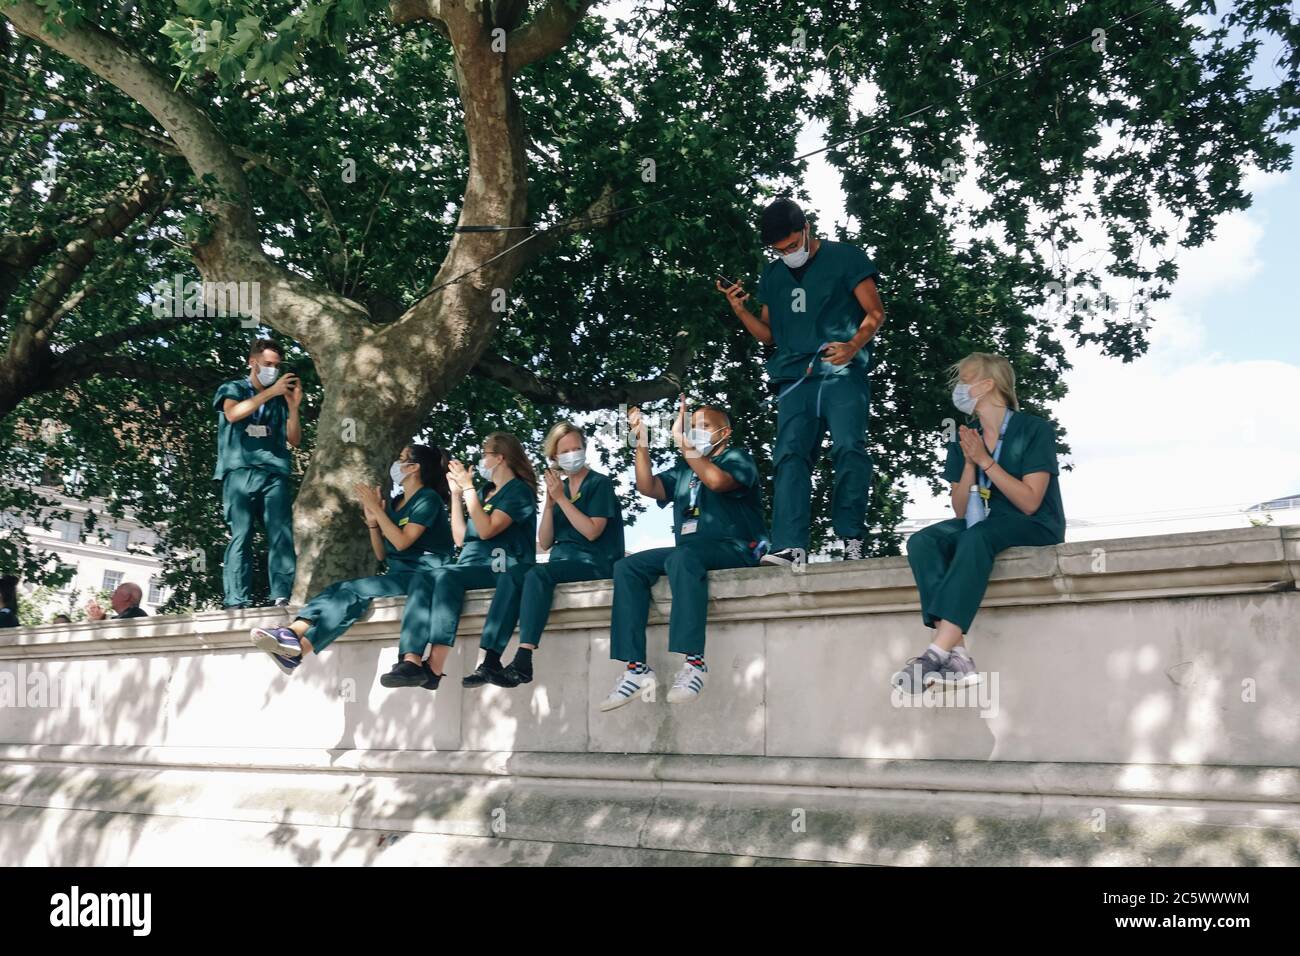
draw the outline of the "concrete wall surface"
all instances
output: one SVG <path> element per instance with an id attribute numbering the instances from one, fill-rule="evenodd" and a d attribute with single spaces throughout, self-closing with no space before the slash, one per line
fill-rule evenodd
<path id="1" fill-rule="evenodd" d="M 597 708 L 622 668 L 608 658 L 609 581 L 561 586 L 529 686 L 462 690 L 459 677 L 474 668 L 489 592 L 471 592 L 444 685 L 436 692 L 383 689 L 376 678 L 393 662 L 402 599 L 384 600 L 334 646 L 287 678 L 247 640 L 250 626 L 283 620 L 283 611 L 219 612 L 0 632 L 0 863 L 9 864 L 758 864 L 1300 864 L 1300 593 L 1300 528 L 1265 527 L 1015 549 L 1002 554 L 968 643 L 986 679 L 977 693 L 931 692 L 911 703 L 890 693 L 888 676 L 929 641 L 904 558 L 716 572 L 710 576 L 709 686 L 689 705 L 639 701 L 607 715 Z M 666 652 L 667 584 L 658 584 L 651 618 L 650 661 L 666 685 L 681 659 Z"/>

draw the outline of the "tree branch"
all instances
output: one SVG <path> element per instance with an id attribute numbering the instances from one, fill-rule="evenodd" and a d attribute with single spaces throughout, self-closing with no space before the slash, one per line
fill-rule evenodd
<path id="1" fill-rule="evenodd" d="M 673 398 L 682 391 L 682 379 L 692 351 L 687 333 L 681 330 L 676 335 L 666 373 L 651 379 L 632 382 L 597 384 L 587 383 L 569 384 L 539 377 L 530 370 L 491 353 L 482 355 L 472 370 L 474 374 L 504 386 L 535 403 L 560 406 L 579 411 L 589 411 Z"/>
<path id="2" fill-rule="evenodd" d="M 571 8 L 566 0 L 548 0 L 545 6 L 524 26 L 511 32 L 507 38 L 507 60 L 508 72 L 513 74 L 532 63 L 561 49 L 590 7 L 594 4 L 594 0 L 577 0 L 576 9 Z"/>
<path id="3" fill-rule="evenodd" d="M 60 314 L 59 307 L 71 287 L 83 273 L 94 256 L 97 241 L 121 234 L 139 215 L 161 201 L 163 193 L 158 174 L 147 170 L 130 191 L 108 203 L 94 214 L 80 233 L 66 245 L 33 292 L 11 337 L 8 352 L 11 361 L 26 361 L 32 350 L 44 347 Z"/>
<path id="4" fill-rule="evenodd" d="M 167 132 L 186 158 L 200 183 L 211 177 L 218 189 L 204 200 L 204 206 L 230 234 L 230 238 L 256 244 L 258 239 L 248 186 L 240 163 L 209 117 L 188 98 L 174 90 L 171 84 L 150 64 L 126 48 L 115 36 L 86 21 L 75 25 L 61 24 L 57 35 L 45 29 L 46 12 L 30 0 L 20 0 L 0 10 L 21 33 L 39 41 L 91 70 L 143 106 Z"/>

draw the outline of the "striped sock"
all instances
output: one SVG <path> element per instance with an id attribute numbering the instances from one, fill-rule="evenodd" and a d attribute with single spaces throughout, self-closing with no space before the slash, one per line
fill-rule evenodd
<path id="1" fill-rule="evenodd" d="M 644 662 L 637 662 L 633 661 L 627 663 L 627 669 L 636 674 L 644 674 L 648 672 L 649 668 Z"/>
<path id="2" fill-rule="evenodd" d="M 702 670 L 706 669 L 702 655 L 686 655 L 685 659 L 686 663 Z"/>

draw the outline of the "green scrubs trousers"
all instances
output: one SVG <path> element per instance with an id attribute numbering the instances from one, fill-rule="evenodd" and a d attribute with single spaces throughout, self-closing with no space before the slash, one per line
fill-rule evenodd
<path id="1" fill-rule="evenodd" d="M 422 655 L 428 644 L 453 646 L 466 591 L 495 588 L 500 580 L 520 563 L 511 558 L 505 571 L 495 573 L 491 564 L 451 565 L 415 575 L 409 586 L 402 620 L 399 658 L 408 653 Z M 497 627 L 490 609 L 486 627 Z M 503 606 L 497 609 L 496 614 L 507 614 L 510 609 Z"/>
<path id="2" fill-rule="evenodd" d="M 556 547 L 549 562 L 533 565 L 517 565 L 500 577 L 480 642 L 482 650 L 503 653 L 517 624 L 520 630 L 519 643 L 538 646 L 549 616 L 556 584 L 606 579 L 612 576 L 612 568 L 589 560 L 568 558 L 560 547 Z"/>
<path id="3" fill-rule="evenodd" d="M 288 475 L 260 468 L 246 467 L 227 472 L 223 480 L 224 518 L 232 533 L 223 562 L 224 604 L 228 606 L 251 603 L 250 589 L 252 573 L 252 541 L 255 515 L 260 513 L 269 543 L 268 573 L 271 599 L 288 598 L 292 592 L 296 570 L 296 558 L 292 527 L 292 511 L 293 495 Z"/>
<path id="4" fill-rule="evenodd" d="M 669 626 L 669 652 L 689 655 L 704 654 L 708 593 L 707 571 L 711 570 L 757 566 L 757 561 L 748 547 L 740 543 L 713 539 L 694 539 L 687 535 L 679 546 L 638 552 L 615 562 L 613 569 L 614 588 L 612 614 L 610 656 L 615 660 L 644 662 L 646 658 L 646 629 L 653 584 L 665 573 L 668 577 L 672 596 Z"/>
<path id="5" fill-rule="evenodd" d="M 967 632 L 983 598 L 996 554 L 1013 546 L 1042 546 L 1058 544 L 1057 538 L 1050 529 L 1026 516 L 1013 514 L 998 514 L 989 517 L 968 529 L 964 518 L 954 518 L 924 528 L 906 539 L 907 554 L 920 595 L 923 620 L 926 626 L 934 628 L 939 620 L 949 621 Z"/>
<path id="6" fill-rule="evenodd" d="M 331 585 L 309 601 L 297 614 L 297 618 L 309 622 L 310 626 L 305 635 L 316 653 L 321 652 L 352 626 L 368 609 L 374 598 L 407 595 L 412 578 L 419 572 L 429 567 L 408 566 L 394 567 L 386 574 L 338 582 Z"/>
<path id="7" fill-rule="evenodd" d="M 835 534 L 842 538 L 863 538 L 872 472 L 872 459 L 866 448 L 871 383 L 865 369 L 851 364 L 843 372 L 820 377 L 819 368 L 779 402 L 777 433 L 773 456 L 774 465 L 772 551 L 809 547 L 811 518 L 812 475 L 827 427 L 832 439 L 831 457 L 833 466 L 832 521 Z M 788 388 L 791 383 L 781 382 L 780 389 Z M 820 414 L 817 406 L 820 387 Z"/>

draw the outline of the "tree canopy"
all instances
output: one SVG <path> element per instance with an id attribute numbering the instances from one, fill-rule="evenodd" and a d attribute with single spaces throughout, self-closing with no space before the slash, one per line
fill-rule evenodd
<path id="1" fill-rule="evenodd" d="M 847 223 L 817 223 L 822 234 L 862 245 L 879 265 L 887 318 L 875 347 L 871 441 L 877 476 L 869 517 L 875 554 L 895 551 L 906 476 L 932 477 L 948 407 L 943 370 L 973 348 L 1007 354 L 1028 406 L 1045 414 L 1062 393 L 1068 341 L 1129 361 L 1146 350 L 1146 317 L 1088 308 L 1044 309 L 1059 286 L 1111 276 L 1131 283 L 1134 299 L 1158 300 L 1177 276 L 1177 250 L 1205 243 L 1223 214 L 1249 205 L 1243 170 L 1289 168 L 1287 134 L 1296 128 L 1300 28 L 1284 1 L 1239 3 L 1216 18 L 1212 4 L 827 1 L 812 9 L 747 0 L 638 3 L 623 21 L 586 2 L 422 0 L 297 3 L 0 1 L 0 309 L 8 346 L 0 371 L 0 438 L 6 450 L 0 506 L 31 514 L 42 474 L 70 474 L 157 529 L 177 606 L 214 602 L 225 535 L 213 481 L 215 384 L 240 374 L 256 323 L 227 317 L 155 315 L 153 289 L 174 279 L 250 280 L 262 286 L 262 322 L 290 346 L 289 361 L 308 384 L 298 528 L 323 529 L 309 553 L 324 577 L 359 569 L 369 559 L 342 491 L 357 475 L 378 479 L 396 444 L 417 433 L 460 453 L 493 428 L 512 430 L 533 447 L 555 418 L 688 396 L 724 402 L 767 475 L 775 415 L 762 383 L 762 350 L 732 318 L 711 279 L 719 269 L 754 284 L 764 258 L 755 226 L 760 205 L 783 191 L 807 198 L 796 142 L 805 124 L 822 122 L 846 198 Z M 0 534 L 0 562 L 33 581 L 58 577 L 13 527 Z M 1087 221 L 1103 225 L 1109 244 L 1098 266 L 1062 273 Z M 829 483 L 823 462 L 814 543 L 826 541 Z M 1251 71 L 1264 44 L 1282 43 L 1264 83 Z M 973 206 L 958 187 L 965 174 L 990 198 Z M 457 224 L 520 227 L 499 233 L 454 233 Z M 625 448 L 605 468 L 630 467 Z M 353 557 L 328 557 L 351 540 Z M 363 438 L 340 438 L 351 421 Z"/>

